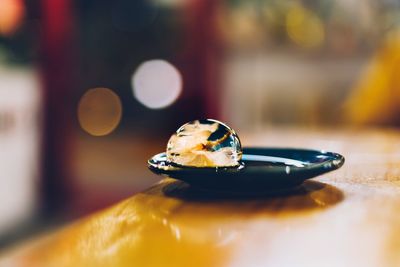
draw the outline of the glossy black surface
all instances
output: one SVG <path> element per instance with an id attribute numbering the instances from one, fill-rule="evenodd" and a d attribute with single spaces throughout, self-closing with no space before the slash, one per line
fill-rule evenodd
<path id="1" fill-rule="evenodd" d="M 280 190 L 290 188 L 299 185 L 305 180 L 339 168 L 343 165 L 345 160 L 343 156 L 336 153 L 313 150 L 282 148 L 244 148 L 241 165 L 234 167 L 202 168 L 178 166 L 167 161 L 164 152 L 156 155 L 148 161 L 149 169 L 154 173 L 182 180 L 194 186 L 208 190 L 230 192 L 244 193 L 249 192 L 264 192 Z"/>

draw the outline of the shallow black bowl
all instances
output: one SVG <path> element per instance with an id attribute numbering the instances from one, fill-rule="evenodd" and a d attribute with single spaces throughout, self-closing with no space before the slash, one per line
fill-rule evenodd
<path id="1" fill-rule="evenodd" d="M 345 160 L 343 156 L 336 153 L 313 150 L 281 148 L 244 148 L 242 160 L 240 165 L 236 167 L 220 167 L 216 168 L 192 167 L 179 166 L 167 161 L 166 154 L 164 153 L 157 154 L 148 161 L 148 167 L 154 173 L 185 181 L 193 186 L 208 190 L 238 193 L 252 193 L 282 190 L 294 187 L 299 185 L 306 180 L 339 168 L 343 165 Z"/>

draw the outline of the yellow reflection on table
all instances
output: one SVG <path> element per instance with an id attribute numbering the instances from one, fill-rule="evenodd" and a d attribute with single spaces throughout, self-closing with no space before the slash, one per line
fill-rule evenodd
<path id="1" fill-rule="evenodd" d="M 148 190 L 79 222 L 39 242 L 32 247 L 11 258 L 16 266 L 115 266 L 229 266 L 235 251 L 235 247 L 245 239 L 249 224 L 253 221 L 279 220 L 295 216 L 303 216 L 313 211 L 321 210 L 342 200 L 343 194 L 334 187 L 317 182 L 309 181 L 297 189 L 273 196 L 242 197 L 214 194 L 197 190 L 182 182 L 172 179 L 166 179 Z"/>

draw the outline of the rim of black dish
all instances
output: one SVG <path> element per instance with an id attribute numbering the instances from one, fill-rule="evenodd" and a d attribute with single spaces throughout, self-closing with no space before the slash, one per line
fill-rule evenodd
<path id="1" fill-rule="evenodd" d="M 159 153 L 148 160 L 148 165 L 150 169 L 158 174 L 168 174 L 174 172 L 205 172 L 209 173 L 210 171 L 236 173 L 246 169 L 259 169 L 274 164 L 273 168 L 269 169 L 269 171 L 282 171 L 289 167 L 293 170 L 298 170 L 315 169 L 328 164 L 327 168 L 334 170 L 339 168 L 345 163 L 345 158 L 340 154 L 333 152 L 329 152 L 322 150 L 316 150 L 296 148 L 274 148 L 252 147 L 243 148 L 243 156 L 242 160 L 238 166 L 216 167 L 200 167 L 184 166 L 167 161 L 165 153 Z M 260 162 L 259 166 L 253 166 L 251 165 L 256 162 Z M 284 164 L 286 160 L 288 164 Z"/>

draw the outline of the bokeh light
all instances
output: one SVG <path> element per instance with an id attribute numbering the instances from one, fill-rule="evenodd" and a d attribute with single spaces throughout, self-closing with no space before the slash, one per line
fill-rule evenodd
<path id="1" fill-rule="evenodd" d="M 320 18 L 312 11 L 305 8 L 301 6 L 295 6 L 290 8 L 286 16 L 286 26 L 288 35 L 293 42 L 302 47 L 307 48 L 314 48 L 319 46 L 323 43 L 325 35 L 324 31 L 324 27 L 322 22 Z"/>
<path id="2" fill-rule="evenodd" d="M 176 101 L 181 93 L 182 89 L 182 77 L 179 71 L 170 63 L 164 60 L 150 60 L 141 64 L 134 73 L 132 77 L 132 85 L 134 97 L 145 106 L 152 109 L 158 109 L 167 107 Z"/>
<path id="3" fill-rule="evenodd" d="M 122 105 L 119 96 L 117 95 L 111 90 L 107 88 L 95 88 L 87 91 L 81 98 L 78 107 L 78 120 L 83 130 L 94 136 L 103 136 L 111 133 L 119 125 L 122 114 Z"/>
<path id="4" fill-rule="evenodd" d="M 0 34 L 7 35 L 11 34 L 16 31 L 16 30 L 21 23 L 23 18 L 25 14 L 25 7 L 22 0 L 0 0 Z"/>

